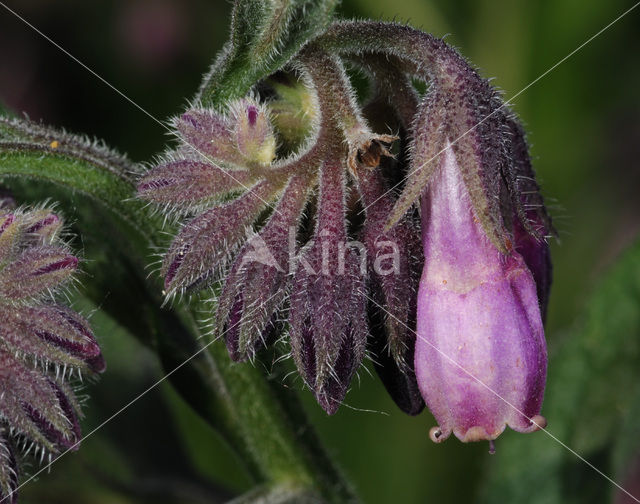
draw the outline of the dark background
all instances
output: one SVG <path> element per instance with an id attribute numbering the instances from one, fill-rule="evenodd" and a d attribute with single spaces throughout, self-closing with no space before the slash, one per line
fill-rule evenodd
<path id="1" fill-rule="evenodd" d="M 553 246 L 555 273 L 547 331 L 550 346 L 558 345 L 596 281 L 640 229 L 640 65 L 640 8 L 636 9 L 518 96 L 512 105 L 527 127 L 536 169 L 561 236 Z M 67 456 L 24 489 L 22 503 L 126 503 L 213 502 L 247 488 L 249 483 L 230 451 L 183 403 L 167 384 L 161 386 L 86 440 L 80 453 Z M 23 0 L 6 4 L 161 121 L 181 110 L 197 89 L 201 76 L 227 36 L 230 1 L 195 0 L 49 1 Z M 377 380 L 364 371 L 347 398 L 347 406 L 328 419 L 306 391 L 301 394 L 320 434 L 366 503 L 471 502 L 485 470 L 500 456 L 500 439 L 494 457 L 487 456 L 487 445 L 463 445 L 454 439 L 436 447 L 426 435 L 434 420 L 427 412 L 416 418 L 406 417 L 396 409 Z M 631 1 L 525 0 L 343 0 L 341 15 L 401 20 L 448 39 L 510 98 L 630 7 Z M 4 9 L 0 8 L 0 98 L 13 109 L 45 123 L 98 137 L 137 161 L 148 161 L 169 139 L 164 129 Z M 89 432 L 161 376 L 155 358 L 97 313 L 92 319 L 110 368 L 98 384 L 91 385 L 84 430 Z M 542 433 L 531 435 L 532 443 L 554 443 Z M 520 435 L 506 431 L 504 438 Z"/>

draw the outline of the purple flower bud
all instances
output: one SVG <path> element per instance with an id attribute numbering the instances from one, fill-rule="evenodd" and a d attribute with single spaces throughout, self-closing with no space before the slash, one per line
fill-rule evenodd
<path id="1" fill-rule="evenodd" d="M 532 274 L 536 284 L 543 322 L 545 320 L 550 289 L 552 281 L 552 268 L 550 251 L 547 238 L 555 233 L 551 219 L 547 214 L 531 163 L 523 130 L 516 121 L 510 119 L 509 124 L 512 137 L 512 152 L 514 168 L 512 177 L 515 187 L 513 191 L 515 199 L 514 206 L 520 210 L 514 212 L 513 225 L 514 243 L 516 251 L 522 256 Z"/>
<path id="2" fill-rule="evenodd" d="M 0 296 L 12 300 L 20 300 L 41 295 L 67 282 L 75 271 L 78 263 L 78 259 L 60 247 L 45 246 L 29 248 L 25 250 L 12 262 L 3 269 L 0 278 Z"/>
<path id="3" fill-rule="evenodd" d="M 265 166 L 270 164 L 275 157 L 276 149 L 276 140 L 266 108 L 253 99 L 248 98 L 233 103 L 230 108 L 234 119 L 234 130 L 235 140 L 238 150 L 248 164 L 253 163 Z"/>
<path id="4" fill-rule="evenodd" d="M 77 418 L 70 408 L 71 402 L 66 398 L 58 385 L 39 371 L 21 362 L 12 355 L 4 351 L 0 351 L 0 363 L 2 371 L 0 375 L 0 387 L 3 392 L 0 399 L 0 413 L 15 432 L 25 436 L 47 450 L 55 452 L 60 448 L 67 448 L 78 440 Z"/>
<path id="5" fill-rule="evenodd" d="M 267 180 L 259 183 L 248 192 L 233 201 L 206 211 L 185 224 L 174 240 L 166 255 L 163 263 L 162 272 L 165 277 L 165 287 L 168 297 L 180 290 L 189 289 L 210 277 L 212 273 L 223 267 L 232 250 L 246 235 L 247 229 L 271 198 L 274 191 L 273 184 Z"/>
<path id="6" fill-rule="evenodd" d="M 229 103 L 229 112 L 226 116 L 212 110 L 198 109 L 189 110 L 174 122 L 183 143 L 176 154 L 169 156 L 165 162 L 148 171 L 138 182 L 138 193 L 140 197 L 160 206 L 163 212 L 179 217 L 192 217 L 182 227 L 164 258 L 162 272 L 165 278 L 165 293 L 168 299 L 177 293 L 203 287 L 220 272 L 224 271 L 263 210 L 280 194 L 291 175 L 288 167 L 268 167 L 275 156 L 275 138 L 265 106 L 250 98 Z"/>
<path id="7" fill-rule="evenodd" d="M 71 369 L 89 370 L 93 372 L 101 372 L 105 369 L 95 369 L 96 359 L 101 358 L 101 351 L 87 322 L 80 315 L 65 307 L 58 305 L 44 305 L 40 306 L 17 306 L 5 313 L 5 319 L 0 327 L 0 336 L 12 351 L 27 356 L 32 356 L 43 362 L 50 363 L 60 368 L 66 366 Z"/>
<path id="8" fill-rule="evenodd" d="M 0 210 L 0 264 L 12 256 L 18 240 L 20 227 L 19 221 L 16 219 L 16 215 L 12 213 L 3 213 Z"/>
<path id="9" fill-rule="evenodd" d="M 546 315 L 549 296 L 552 280 L 552 270 L 551 255 L 549 245 L 545 238 L 537 238 L 525 230 L 519 220 L 516 220 L 513 225 L 514 229 L 515 249 L 522 257 L 533 276 L 536 286 L 540 309 L 543 322 L 546 320 Z"/>
<path id="10" fill-rule="evenodd" d="M 304 380 L 314 393 L 318 402 L 329 415 L 335 413 L 345 396 L 352 378 L 364 356 L 367 334 L 365 298 L 362 294 L 365 286 L 360 273 L 360 261 L 353 249 L 345 247 L 347 238 L 345 222 L 344 179 L 344 168 L 332 162 L 325 162 L 321 171 L 320 188 L 320 199 L 316 231 L 313 242 L 303 249 L 301 264 L 297 265 L 292 288 L 289 319 L 292 353 L 298 369 Z"/>
<path id="11" fill-rule="evenodd" d="M 291 231 L 297 229 L 299 219 L 307 199 L 309 182 L 306 177 L 293 176 L 268 222 L 260 232 L 249 240 L 238 254 L 228 275 L 218 302 L 217 325 L 218 336 L 224 334 L 231 357 L 237 361 L 251 359 L 257 347 L 265 343 L 268 336 L 275 329 L 274 316 L 276 311 L 288 294 L 287 289 L 290 253 L 288 248 Z"/>
<path id="12" fill-rule="evenodd" d="M 49 243 L 55 238 L 62 227 L 62 220 L 49 209 L 44 208 L 32 211 L 25 215 L 24 224 L 24 231 L 25 235 L 29 235 L 34 238 L 36 242 L 44 244 Z"/>
<path id="13" fill-rule="evenodd" d="M 203 160 L 203 157 L 226 164 L 242 166 L 243 160 L 233 140 L 233 126 L 227 117 L 210 110 L 194 109 L 183 114 L 175 123 L 177 129 L 185 145 L 185 152 L 190 153 L 195 160 Z"/>
<path id="14" fill-rule="evenodd" d="M 361 168 L 358 172 L 358 185 L 367 213 L 363 231 L 363 240 L 367 250 L 370 299 L 368 310 L 369 328 L 372 336 L 371 344 L 374 355 L 375 368 L 390 395 L 402 410 L 416 416 L 425 406 L 420 394 L 413 369 L 415 338 L 415 317 L 418 286 L 423 259 L 418 228 L 406 214 L 396 226 L 387 231 L 382 231 L 393 205 L 393 200 L 380 173 Z"/>
<path id="15" fill-rule="evenodd" d="M 415 369 L 422 395 L 439 425 L 431 431 L 431 439 L 438 442 L 447 438 L 452 431 L 461 441 L 494 440 L 507 425 L 520 432 L 531 432 L 546 424 L 540 413 L 546 376 L 547 354 L 535 282 L 521 255 L 515 250 L 505 254 L 492 243 L 475 213 L 468 187 L 461 174 L 461 169 L 451 147 L 447 146 L 422 201 L 423 239 L 425 261 L 418 297 Z"/>
<path id="16" fill-rule="evenodd" d="M 167 205 L 168 210 L 182 212 L 196 210 L 210 204 L 218 202 L 224 197 L 235 191 L 243 191 L 249 186 L 253 184 L 256 178 L 251 172 L 244 170 L 237 170 L 229 172 L 211 163 L 189 160 L 180 160 L 161 164 L 146 173 L 140 180 L 138 184 L 138 196 L 148 201 L 158 204 Z"/>
<path id="17" fill-rule="evenodd" d="M 105 368 L 100 349 L 86 320 L 68 308 L 55 304 L 43 304 L 41 299 L 48 297 L 70 280 L 77 266 L 78 259 L 69 253 L 58 237 L 62 224 L 61 219 L 45 208 L 31 210 L 17 210 L 13 213 L 0 213 L 0 347 L 0 473 L 0 499 L 10 496 L 10 502 L 16 502 L 17 475 L 16 462 L 12 449 L 12 438 L 17 437 L 26 449 L 25 456 L 33 447 L 42 460 L 47 453 L 51 456 L 67 449 L 76 449 L 81 436 L 79 422 L 79 408 L 72 389 L 64 381 L 84 373 L 99 373 Z"/>

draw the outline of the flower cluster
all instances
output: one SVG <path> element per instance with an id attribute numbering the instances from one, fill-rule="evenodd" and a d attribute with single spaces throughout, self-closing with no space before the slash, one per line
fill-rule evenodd
<path id="1" fill-rule="evenodd" d="M 257 88 L 268 98 L 260 102 L 255 95 L 227 104 L 226 112 L 194 107 L 174 121 L 181 145 L 139 179 L 139 195 L 180 220 L 181 227 L 164 258 L 162 269 L 167 297 L 211 286 L 216 293 L 215 334 L 224 337 L 231 357 L 237 361 L 252 359 L 257 350 L 282 333 L 287 333 L 292 356 L 302 378 L 326 412 L 335 413 L 367 351 L 394 401 L 407 413 L 418 414 L 426 403 L 440 425 L 432 430 L 432 439 L 440 441 L 453 432 L 464 441 L 496 438 L 506 425 L 527 432 L 545 426 L 540 411 L 546 375 L 546 351 L 542 323 L 548 297 L 551 271 L 547 238 L 553 231 L 532 170 L 522 129 L 494 90 L 459 54 L 440 40 L 404 26 L 370 22 L 339 22 L 298 54 L 292 67 L 270 77 Z M 370 76 L 372 93 L 363 107 L 358 103 L 342 63 L 342 54 Z M 427 81 L 428 91 L 421 97 L 412 85 L 413 77 Z M 374 134 L 370 125 L 393 128 L 398 135 Z"/>
<path id="2" fill-rule="evenodd" d="M 79 424 L 80 408 L 71 384 L 83 375 L 103 372 L 105 365 L 100 349 L 86 320 L 69 308 L 55 302 L 55 294 L 72 280 L 79 261 L 60 238 L 63 221 L 48 207 L 30 209 L 14 208 L 13 198 L 0 194 L 0 307 L 2 315 L 0 322 L 0 460 L 0 498 L 16 503 L 19 460 L 31 453 L 41 460 L 77 446 L 81 436 Z"/>

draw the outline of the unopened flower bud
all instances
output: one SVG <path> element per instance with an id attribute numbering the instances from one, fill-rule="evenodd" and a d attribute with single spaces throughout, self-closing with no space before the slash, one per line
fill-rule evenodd
<path id="1" fill-rule="evenodd" d="M 533 276 L 536 286 L 543 322 L 545 321 L 549 294 L 552 281 L 552 269 L 551 256 L 548 238 L 556 233 L 545 207 L 530 159 L 524 133 L 521 126 L 514 120 L 510 120 L 508 124 L 511 132 L 511 140 L 514 171 L 512 176 L 514 180 L 516 204 L 520 209 L 520 215 L 514 211 L 513 222 L 514 248 L 523 258 Z"/>
<path id="2" fill-rule="evenodd" d="M 235 140 L 238 150 L 247 163 L 254 163 L 264 166 L 270 165 L 276 154 L 276 141 L 272 126 L 265 106 L 252 99 L 248 98 L 232 103 L 231 110 L 234 119 L 234 132 Z"/>
<path id="3" fill-rule="evenodd" d="M 186 112 L 175 121 L 176 128 L 184 144 L 182 148 L 183 152 L 194 159 L 202 161 L 221 162 L 226 168 L 241 167 L 243 161 L 233 140 L 232 131 L 233 127 L 228 118 L 212 110 L 204 109 L 193 109 Z"/>
<path id="4" fill-rule="evenodd" d="M 209 209 L 186 223 L 173 242 L 164 259 L 162 270 L 165 277 L 165 287 L 168 297 L 179 291 L 192 288 L 204 281 L 223 267 L 231 252 L 246 235 L 247 226 L 250 225 L 267 203 L 274 191 L 273 185 L 264 180 L 255 186 L 248 192 L 226 204 Z"/>
<path id="5" fill-rule="evenodd" d="M 4 268 L 0 280 L 0 296 L 12 300 L 20 300 L 41 295 L 69 280 L 77 267 L 78 261 L 76 257 L 59 247 L 44 246 L 30 248 L 24 251 L 11 263 Z"/>
<path id="6" fill-rule="evenodd" d="M 42 460 L 46 454 L 53 455 L 68 449 L 76 449 L 81 436 L 78 418 L 80 411 L 72 389 L 66 382 L 72 376 L 79 378 L 83 375 L 104 371 L 104 361 L 99 347 L 87 321 L 77 313 L 51 300 L 52 295 L 71 280 L 79 261 L 59 239 L 62 222 L 58 216 L 45 208 L 32 210 L 17 209 L 9 213 L 0 209 L 0 344 L 0 498 L 15 503 L 17 498 L 17 472 L 13 441 L 19 439 Z"/>
<path id="7" fill-rule="evenodd" d="M 209 205 L 220 202 L 233 193 L 241 192 L 254 183 L 257 177 L 247 170 L 235 170 L 231 173 L 213 163 L 202 160 L 188 160 L 171 161 L 159 165 L 145 174 L 138 183 L 138 196 L 146 200 L 164 206 L 169 211 L 176 214 L 183 214 L 202 209 Z"/>
<path id="8" fill-rule="evenodd" d="M 317 98 L 304 82 L 282 72 L 276 74 L 270 78 L 269 82 L 279 97 L 269 102 L 269 109 L 272 122 L 289 151 L 295 150 L 311 132 L 318 117 L 318 109 Z"/>
<path id="9" fill-rule="evenodd" d="M 393 199 L 388 190 L 380 171 L 371 171 L 363 167 L 356 174 L 362 200 L 366 208 L 366 219 L 362 233 L 369 264 L 369 295 L 368 318 L 375 368 L 390 395 L 402 410 L 409 414 L 416 415 L 424 409 L 424 402 L 419 392 L 413 367 L 415 342 L 415 319 L 418 284 L 423 261 L 419 227 L 406 215 L 396 226 L 384 232 L 384 224 L 393 205 Z"/>
<path id="10" fill-rule="evenodd" d="M 309 192 L 308 181 L 305 177 L 294 176 L 289 182 L 278 205 L 268 222 L 260 232 L 249 239 L 238 254 L 228 274 L 218 303 L 217 324 L 218 335 L 224 335 L 231 358 L 238 361 L 252 359 L 257 348 L 263 346 L 276 325 L 274 319 L 276 312 L 288 294 L 287 289 L 290 265 L 289 234 L 296 229 Z"/>
<path id="11" fill-rule="evenodd" d="M 321 169 L 320 198 L 316 231 L 313 242 L 302 252 L 303 264 L 298 265 L 293 281 L 290 311 L 290 334 L 292 353 L 300 374 L 314 393 L 318 402 L 329 415 L 336 412 L 345 396 L 352 378 L 364 356 L 367 334 L 365 298 L 361 295 L 364 288 L 356 252 L 352 248 L 343 249 L 346 239 L 344 196 L 344 168 L 328 160 Z"/>
<path id="12" fill-rule="evenodd" d="M 43 208 L 32 211 L 25 215 L 24 220 L 24 233 L 33 237 L 37 243 L 45 244 L 49 243 L 56 238 L 63 224 L 60 218 L 50 209 Z"/>

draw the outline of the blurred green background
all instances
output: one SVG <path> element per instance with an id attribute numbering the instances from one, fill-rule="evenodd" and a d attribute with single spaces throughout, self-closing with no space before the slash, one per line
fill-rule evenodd
<path id="1" fill-rule="evenodd" d="M 538 176 L 560 233 L 560 240 L 552 245 L 555 271 L 547 329 L 549 345 L 556 349 L 567 337 L 579 338 L 576 321 L 598 279 L 633 240 L 640 228 L 640 7 L 599 36 L 516 98 L 512 106 L 525 123 Z M 229 448 L 193 414 L 166 384 L 141 399 L 88 439 L 78 453 L 65 457 L 23 490 L 22 503 L 217 503 L 248 487 L 248 480 Z M 6 3 L 157 118 L 164 119 L 182 109 L 198 87 L 201 76 L 228 35 L 230 1 L 196 0 L 47 1 L 23 0 Z M 473 502 L 484 482 L 485 471 L 501 464 L 501 445 L 520 435 L 507 431 L 497 442 L 497 454 L 489 457 L 487 445 L 463 445 L 454 439 L 436 447 L 426 436 L 434 421 L 427 411 L 415 419 L 402 415 L 390 401 L 378 380 L 363 370 L 337 416 L 328 419 L 306 391 L 300 395 L 328 448 L 366 503 Z M 405 20 L 452 43 L 510 98 L 634 4 L 628 1 L 525 0 L 343 0 L 340 15 Z M 45 123 L 98 137 L 138 161 L 149 161 L 169 139 L 165 130 L 10 14 L 0 8 L 0 97 L 13 108 Z M 100 381 L 86 388 L 90 396 L 83 430 L 88 433 L 161 376 L 154 356 L 97 311 L 92 319 L 110 368 Z M 518 440 L 524 457 L 556 448 L 554 441 L 541 432 Z M 579 473 L 576 488 L 600 477 L 588 470 Z M 282 385 L 301 388 L 300 380 Z M 532 457 L 531 465 L 545 463 Z M 96 307 L 84 306 L 86 314 Z M 553 432 L 554 417 L 548 417 Z"/>

